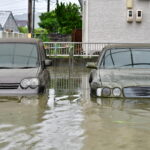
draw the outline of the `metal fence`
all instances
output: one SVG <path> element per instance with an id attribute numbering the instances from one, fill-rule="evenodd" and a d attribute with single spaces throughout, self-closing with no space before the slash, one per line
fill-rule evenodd
<path id="1" fill-rule="evenodd" d="M 72 73 L 69 77 L 66 71 L 66 76 L 59 76 L 55 75 L 54 77 L 52 74 L 51 78 L 50 89 L 55 89 L 57 91 L 57 95 L 59 93 L 65 95 L 74 95 L 78 94 L 82 92 L 82 95 L 84 95 L 84 97 L 87 97 L 89 93 L 87 90 L 88 88 L 89 90 L 89 86 L 88 81 L 89 77 L 88 74 L 83 74 L 78 76 L 74 76 Z M 58 74 L 61 75 L 61 73 Z"/>
<path id="2" fill-rule="evenodd" d="M 81 80 L 82 82 L 81 78 L 77 77 L 79 78 L 75 77 L 77 78 L 73 77 L 69 78 L 68 76 L 64 77 L 55 77 L 51 78 L 51 88 L 60 89 L 76 89 L 80 88 L 81 84 Z"/>
<path id="3" fill-rule="evenodd" d="M 72 56 L 70 55 L 77 56 L 98 56 L 101 50 L 107 45 L 109 44 L 104 43 L 106 44 L 100 43 L 90 43 L 74 42 L 44 42 L 45 47 L 47 51 L 47 55 L 50 56 Z"/>

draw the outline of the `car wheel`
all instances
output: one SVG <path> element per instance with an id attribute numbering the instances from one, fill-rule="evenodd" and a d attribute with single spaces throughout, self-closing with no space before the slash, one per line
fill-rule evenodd
<path id="1" fill-rule="evenodd" d="M 96 90 L 91 88 L 90 86 L 90 93 L 91 97 L 96 97 Z"/>

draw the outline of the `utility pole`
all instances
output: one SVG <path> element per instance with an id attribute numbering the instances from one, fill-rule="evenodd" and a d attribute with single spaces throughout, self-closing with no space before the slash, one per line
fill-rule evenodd
<path id="1" fill-rule="evenodd" d="M 47 12 L 50 12 L 50 0 L 47 0 Z"/>
<path id="2" fill-rule="evenodd" d="M 32 0 L 28 0 L 28 32 L 31 33 L 32 33 Z"/>
<path id="3" fill-rule="evenodd" d="M 35 0 L 33 0 L 33 22 L 32 26 L 33 24 L 32 29 L 32 35 L 34 36 L 35 23 Z"/>

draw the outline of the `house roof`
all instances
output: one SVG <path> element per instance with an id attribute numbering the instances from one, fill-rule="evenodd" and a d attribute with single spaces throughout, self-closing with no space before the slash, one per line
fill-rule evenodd
<path id="1" fill-rule="evenodd" d="M 0 11 L 0 23 L 3 28 L 7 20 L 11 13 L 11 11 Z"/>
<path id="2" fill-rule="evenodd" d="M 20 27 L 24 27 L 28 25 L 28 21 L 26 20 L 16 20 L 16 22 L 19 28 Z"/>

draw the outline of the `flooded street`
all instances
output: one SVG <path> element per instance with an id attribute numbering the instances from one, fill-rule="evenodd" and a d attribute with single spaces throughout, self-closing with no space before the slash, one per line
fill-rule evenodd
<path id="1" fill-rule="evenodd" d="M 29 97 L 0 97 L 0 149 L 5 150 L 112 150 L 150 150 L 150 100 L 137 100 L 110 99 L 90 98 L 88 78 L 90 70 L 83 67 L 71 67 L 69 70 L 68 67 L 50 67 L 49 70 L 51 74 L 51 83 L 48 95 Z"/>

